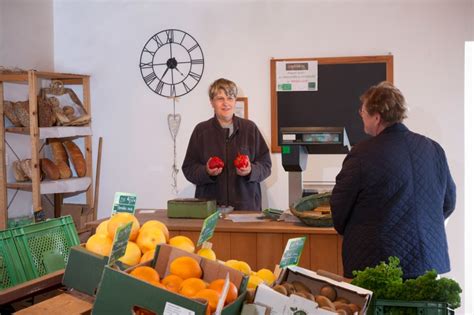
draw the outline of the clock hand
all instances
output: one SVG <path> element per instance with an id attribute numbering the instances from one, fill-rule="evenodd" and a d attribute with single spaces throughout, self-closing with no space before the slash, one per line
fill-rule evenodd
<path id="1" fill-rule="evenodd" d="M 184 74 L 179 70 L 177 66 L 174 68 L 174 69 L 180 73 L 182 77 L 183 76 L 184 78 Z"/>
<path id="2" fill-rule="evenodd" d="M 163 78 L 166 74 L 169 69 L 169 67 L 167 67 L 160 79 L 161 82 Z"/>

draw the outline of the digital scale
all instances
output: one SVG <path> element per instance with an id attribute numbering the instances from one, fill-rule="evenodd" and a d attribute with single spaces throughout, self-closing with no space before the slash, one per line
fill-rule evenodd
<path id="1" fill-rule="evenodd" d="M 281 146 L 282 162 L 284 168 L 289 174 L 289 204 L 290 206 L 301 198 L 303 194 L 303 188 L 302 173 L 306 168 L 308 154 L 345 154 L 349 152 L 351 147 L 344 127 L 280 127 L 281 136 L 281 140 L 279 144 Z"/>

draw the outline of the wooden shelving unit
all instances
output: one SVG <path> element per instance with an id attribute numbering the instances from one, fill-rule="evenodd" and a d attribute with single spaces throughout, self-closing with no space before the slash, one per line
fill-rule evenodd
<path id="1" fill-rule="evenodd" d="M 5 118 L 0 120 L 0 229 L 6 229 L 8 221 L 8 190 L 18 190 L 31 191 L 33 208 L 34 212 L 42 210 L 41 194 L 57 194 L 85 190 L 87 205 L 92 209 L 93 205 L 92 168 L 92 135 L 90 123 L 86 125 L 78 127 L 63 126 L 42 128 L 38 127 L 38 94 L 41 80 L 60 80 L 65 85 L 82 85 L 82 103 L 87 113 L 91 113 L 90 94 L 90 80 L 89 75 L 43 72 L 29 71 L 0 74 L 0 116 L 4 118 L 4 95 L 5 83 L 26 83 L 28 91 L 29 107 L 29 127 L 11 127 L 5 128 Z M 83 153 L 85 157 L 87 169 L 85 177 L 81 178 L 74 178 L 55 181 L 40 181 L 40 172 L 39 161 L 41 153 L 41 141 L 50 138 L 76 138 L 83 137 L 84 141 Z M 5 137 L 6 133 L 22 134 L 30 137 L 32 168 L 32 181 L 24 183 L 7 183 L 6 160 L 6 150 Z M 71 191 L 71 186 L 77 187 Z"/>

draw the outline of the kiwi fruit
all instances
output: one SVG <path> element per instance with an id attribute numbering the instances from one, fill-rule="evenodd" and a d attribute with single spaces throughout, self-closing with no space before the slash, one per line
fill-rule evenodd
<path id="1" fill-rule="evenodd" d="M 334 300 L 336 301 L 348 304 L 351 302 L 349 300 L 343 297 L 338 297 Z"/>
<path id="2" fill-rule="evenodd" d="M 339 309 L 335 311 L 338 313 L 336 314 L 344 315 L 348 315 L 348 313 L 343 309 Z"/>
<path id="3" fill-rule="evenodd" d="M 352 315 L 353 313 L 352 309 L 348 306 L 350 305 L 340 302 L 334 302 L 334 304 L 336 308 L 336 310 L 344 310 L 348 315 Z"/>
<path id="4" fill-rule="evenodd" d="M 320 290 L 319 294 L 324 296 L 328 298 L 331 301 L 335 301 L 337 297 L 337 293 L 333 286 L 328 285 L 324 285 Z"/>
<path id="5" fill-rule="evenodd" d="M 330 308 L 334 311 L 336 310 L 336 309 L 333 303 L 325 296 L 321 295 L 317 295 L 316 297 L 315 295 L 315 301 L 317 302 L 320 307 L 326 306 Z"/>
<path id="6" fill-rule="evenodd" d="M 310 289 L 303 283 L 299 281 L 293 281 L 292 283 L 294 287 L 297 292 L 301 292 L 302 291 L 312 293 Z"/>
<path id="7" fill-rule="evenodd" d="M 291 283 L 285 282 L 281 284 L 283 285 L 282 286 L 286 287 L 287 293 L 288 296 L 296 292 L 295 288 L 294 287 Z"/>
<path id="8" fill-rule="evenodd" d="M 314 303 L 315 299 L 314 295 L 310 294 L 312 293 L 306 292 L 301 292 L 305 294 L 307 299 L 313 301 Z"/>
<path id="9" fill-rule="evenodd" d="M 351 309 L 353 313 L 359 312 L 362 309 L 359 306 L 353 303 L 351 303 L 347 305 L 351 308 Z"/>
<path id="10" fill-rule="evenodd" d="M 297 295 L 301 297 L 306 299 L 307 298 L 305 293 L 303 292 L 295 292 L 294 295 Z"/>
<path id="11" fill-rule="evenodd" d="M 282 285 L 276 285 L 272 288 L 276 291 L 286 296 L 288 296 L 288 293 L 286 288 Z"/>

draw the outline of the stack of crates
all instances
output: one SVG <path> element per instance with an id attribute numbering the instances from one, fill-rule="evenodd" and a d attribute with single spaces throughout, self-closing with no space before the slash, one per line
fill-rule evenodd
<path id="1" fill-rule="evenodd" d="M 0 290 L 40 277 L 57 270 L 65 268 L 67 263 L 70 249 L 73 246 L 79 245 L 79 238 L 71 216 L 63 217 L 21 227 L 0 231 Z"/>
<path id="2" fill-rule="evenodd" d="M 448 304 L 443 302 L 417 301 L 408 301 L 386 300 L 375 300 L 371 302 L 372 306 L 369 308 L 368 314 L 380 315 L 453 315 L 455 314 L 454 310 L 450 308 Z"/>

